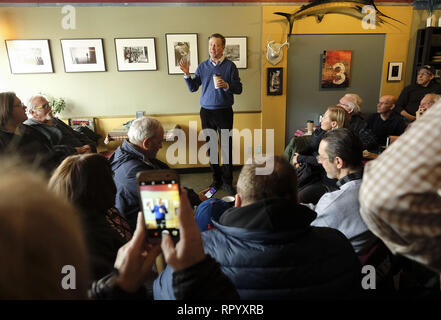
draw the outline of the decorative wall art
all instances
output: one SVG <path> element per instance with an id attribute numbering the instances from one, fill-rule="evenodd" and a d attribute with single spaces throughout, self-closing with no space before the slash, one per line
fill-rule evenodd
<path id="1" fill-rule="evenodd" d="M 236 64 L 237 69 L 247 69 L 247 37 L 225 37 L 226 42 L 224 52 L 224 56 Z"/>
<path id="2" fill-rule="evenodd" d="M 387 81 L 393 82 L 394 81 L 401 81 L 402 77 L 403 62 L 389 62 L 388 67 L 388 74 Z"/>
<path id="3" fill-rule="evenodd" d="M 155 38 L 115 38 L 115 46 L 118 71 L 136 71 L 157 70 L 155 46 Z"/>
<path id="4" fill-rule="evenodd" d="M 351 50 L 343 50 L 329 51 L 329 50 L 324 52 L 324 57 L 322 67 L 322 71 L 321 88 L 345 88 L 349 87 L 350 77 L 351 54 Z"/>
<path id="5" fill-rule="evenodd" d="M 283 91 L 283 68 L 268 68 L 267 71 L 267 95 L 282 95 Z"/>
<path id="6" fill-rule="evenodd" d="M 106 71 L 103 49 L 103 39 L 62 39 L 61 42 L 65 71 L 66 72 L 101 72 Z"/>
<path id="7" fill-rule="evenodd" d="M 183 74 L 179 66 L 179 62 L 182 58 L 184 62 L 190 62 L 190 73 L 194 73 L 198 65 L 198 55 L 197 34 L 166 34 L 167 61 L 168 63 L 168 74 Z"/>
<path id="8" fill-rule="evenodd" d="M 40 73 L 53 73 L 53 69 L 49 45 L 49 40 L 5 40 L 11 72 L 13 74 Z"/>

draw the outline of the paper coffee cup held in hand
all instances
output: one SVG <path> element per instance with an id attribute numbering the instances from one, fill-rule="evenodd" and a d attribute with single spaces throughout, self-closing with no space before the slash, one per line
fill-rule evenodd
<path id="1" fill-rule="evenodd" d="M 220 74 L 214 74 L 213 77 L 214 86 L 217 90 L 219 87 L 217 85 L 217 81 L 221 79 L 222 79 Z"/>

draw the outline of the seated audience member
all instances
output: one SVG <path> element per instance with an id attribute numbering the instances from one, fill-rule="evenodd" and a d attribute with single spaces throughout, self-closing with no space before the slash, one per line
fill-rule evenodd
<path id="1" fill-rule="evenodd" d="M 380 97 L 379 102 L 377 105 L 377 113 L 372 114 L 369 116 L 367 121 L 369 129 L 372 131 L 376 138 L 379 145 L 385 147 L 388 136 L 398 136 L 402 134 L 405 130 L 407 126 L 407 123 L 403 117 L 392 110 L 395 108 L 396 97 L 390 95 L 387 95 Z"/>
<path id="2" fill-rule="evenodd" d="M 358 199 L 359 189 L 362 182 L 362 150 L 361 143 L 357 135 L 348 129 L 336 129 L 325 134 L 320 144 L 319 149 L 318 162 L 322 165 L 329 179 L 338 179 L 337 184 L 339 190 L 323 194 L 314 209 L 317 213 L 317 217 L 310 225 L 317 226 L 330 227 L 340 231 L 349 239 L 356 253 L 358 253 L 370 246 L 375 242 L 376 238 L 369 230 L 361 218 L 359 210 L 359 203 Z"/>
<path id="3" fill-rule="evenodd" d="M 295 153 L 291 161 L 293 165 L 297 168 L 299 202 L 304 203 L 311 203 L 316 204 L 320 197 L 325 193 L 336 189 L 335 180 L 328 179 L 322 166 L 318 163 L 316 158 L 319 145 L 322 138 L 328 131 L 339 128 L 348 127 L 349 116 L 348 115 L 344 108 L 337 106 L 329 106 L 321 121 L 320 128 L 318 128 L 312 133 L 311 140 L 307 148 L 304 149 L 302 154 Z"/>
<path id="4" fill-rule="evenodd" d="M 402 91 L 396 103 L 396 107 L 394 110 L 395 112 L 400 114 L 404 117 L 410 122 L 416 120 L 416 112 L 421 101 L 424 96 L 428 93 L 432 93 L 441 94 L 441 85 L 436 82 L 435 77 L 435 68 L 429 65 L 426 65 L 421 67 L 418 71 L 416 82 L 415 84 L 411 84 L 405 87 Z"/>
<path id="5" fill-rule="evenodd" d="M 60 155 L 56 153 L 50 141 L 33 128 L 23 124 L 26 119 L 26 107 L 13 92 L 4 92 L 0 94 L 0 153 L 11 155 L 16 154 L 22 158 L 25 162 L 44 169 L 50 173 L 59 163 L 60 159 Z"/>
<path id="6" fill-rule="evenodd" d="M 181 205 L 178 217 L 180 226 L 180 240 L 175 244 L 168 234 L 162 233 L 161 247 L 166 262 L 173 270 L 173 288 L 174 296 L 179 300 L 191 299 L 195 300 L 211 300 L 215 299 L 238 300 L 239 296 L 231 280 L 223 273 L 219 264 L 209 255 L 204 253 L 200 233 L 193 216 L 193 212 L 188 199 L 186 190 L 182 187 L 180 198 Z M 118 299 L 141 298 L 147 296 L 143 284 L 151 275 L 151 270 L 156 257 L 159 253 L 159 245 L 148 245 L 143 214 L 138 215 L 136 230 L 132 239 L 119 250 L 115 265 L 116 271 L 94 283 L 88 295 L 94 299 Z"/>
<path id="7" fill-rule="evenodd" d="M 406 276 L 412 280 L 407 281 L 407 287 L 412 287 L 414 293 L 422 294 L 426 291 L 432 291 L 439 295 L 439 276 L 441 271 L 441 145 L 439 140 L 441 134 L 439 122 L 441 118 L 441 102 L 438 101 L 398 139 L 383 152 L 376 160 L 368 162 L 365 167 L 363 181 L 360 190 L 360 212 L 363 219 L 371 231 L 379 237 L 393 253 L 406 257 L 405 272 L 401 273 L 401 279 Z"/>
<path id="8" fill-rule="evenodd" d="M 44 135 L 52 144 L 57 151 L 67 156 L 75 154 L 81 154 L 89 152 L 96 152 L 96 143 L 87 137 L 86 135 L 76 131 L 59 119 L 53 116 L 51 107 L 46 99 L 41 96 L 32 96 L 29 101 L 29 113 L 32 118 L 25 121 L 25 124 L 34 128 Z"/>
<path id="9" fill-rule="evenodd" d="M 349 124 L 349 129 L 350 129 L 359 136 L 364 150 L 373 151 L 378 151 L 378 144 L 376 140 L 374 135 L 368 127 L 368 125 L 361 114 L 361 108 L 362 100 L 357 94 L 353 94 L 349 93 L 344 95 L 339 101 L 338 105 L 344 108 L 348 113 L 350 117 Z"/>
<path id="10" fill-rule="evenodd" d="M 80 220 L 73 207 L 65 201 L 61 200 L 48 190 L 44 177 L 39 175 L 34 168 L 28 168 L 9 164 L 7 159 L 3 157 L 0 161 L 0 271 L 0 299 L 87 299 L 87 288 L 89 284 L 89 273 L 85 239 L 82 232 Z M 75 283 L 75 290 L 63 288 L 63 285 L 71 288 Z"/>
<path id="11" fill-rule="evenodd" d="M 313 227 L 309 225 L 315 218 L 317 214 L 305 206 L 299 204 L 297 200 L 296 170 L 283 158 L 277 157 L 267 161 L 274 161 L 274 171 L 267 175 L 256 175 L 256 169 L 265 165 L 247 164 L 243 167 L 238 180 L 235 207 L 223 213 L 218 220 L 213 219 L 215 229 L 202 232 L 202 240 L 205 253 L 211 256 L 221 264 L 223 272 L 231 279 L 239 293 L 241 299 L 289 299 L 296 298 L 353 296 L 360 286 L 360 263 L 350 243 L 340 231 L 329 228 Z M 154 282 L 154 299 L 173 299 L 172 278 L 173 266 L 169 264 Z"/>
<path id="12" fill-rule="evenodd" d="M 424 113 L 426 111 L 436 103 L 441 97 L 441 95 L 437 94 L 429 93 L 430 94 L 426 94 L 421 101 L 418 109 L 416 113 L 416 120 L 418 120 Z"/>
<path id="13" fill-rule="evenodd" d="M 91 260 L 91 266 L 93 273 L 93 279 L 99 279 L 112 271 L 114 262 L 119 248 L 125 244 L 132 236 L 127 220 L 114 207 L 115 203 L 116 189 L 110 165 L 106 158 L 97 154 L 72 155 L 65 159 L 55 171 L 49 182 L 49 186 L 55 193 L 67 198 L 79 211 L 84 224 L 86 237 Z"/>
<path id="14" fill-rule="evenodd" d="M 116 207 L 120 212 L 124 214 L 133 231 L 136 225 L 136 218 L 140 208 L 139 203 L 138 188 L 136 182 L 136 175 L 139 171 L 158 169 L 169 169 L 168 165 L 156 159 L 157 153 L 162 147 L 162 143 L 164 134 L 164 130 L 161 124 L 158 120 L 148 117 L 143 117 L 135 120 L 131 125 L 128 132 L 129 139 L 124 141 L 122 145 L 118 147 L 110 158 L 112 169 L 114 173 L 114 180 L 117 188 L 116 203 Z M 206 199 L 199 199 L 199 197 L 193 190 L 189 190 L 190 200 L 193 206 L 198 205 L 201 201 Z"/>

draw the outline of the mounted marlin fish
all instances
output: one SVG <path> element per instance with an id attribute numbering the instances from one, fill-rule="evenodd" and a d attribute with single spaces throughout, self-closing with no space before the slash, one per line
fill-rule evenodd
<path id="1" fill-rule="evenodd" d="M 387 18 L 401 23 L 401 22 L 380 12 L 375 5 L 373 0 L 353 0 L 349 1 L 333 0 L 318 0 L 310 3 L 311 4 L 304 5 L 297 11 L 291 14 L 282 12 L 274 12 L 274 14 L 280 15 L 286 17 L 289 23 L 290 28 L 288 36 L 292 34 L 292 30 L 294 21 L 297 20 L 312 16 L 316 17 L 317 22 L 320 23 L 326 14 L 341 14 L 350 16 L 361 20 L 367 15 L 363 11 L 363 6 L 372 6 L 375 10 L 376 23 L 387 23 L 383 18 Z"/>

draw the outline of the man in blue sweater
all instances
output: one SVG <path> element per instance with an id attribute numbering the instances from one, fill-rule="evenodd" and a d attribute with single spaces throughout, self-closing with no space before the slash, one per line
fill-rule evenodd
<path id="1" fill-rule="evenodd" d="M 232 140 L 231 133 L 228 137 L 228 141 L 222 137 L 221 130 L 226 129 L 231 130 L 233 127 L 233 113 L 232 106 L 234 102 L 233 94 L 240 94 L 242 91 L 242 84 L 240 80 L 237 68 L 234 63 L 223 56 L 223 52 L 225 47 L 225 38 L 219 34 L 212 34 L 209 39 L 209 54 L 210 58 L 200 64 L 192 78 L 189 71 L 190 63 L 181 59 L 180 64 L 180 68 L 184 73 L 185 80 L 190 91 L 195 93 L 202 84 L 202 93 L 200 101 L 201 107 L 200 113 L 202 129 L 211 129 L 216 130 L 221 138 L 221 146 L 223 163 L 222 168 L 219 164 L 219 157 L 210 155 L 210 166 L 213 173 L 213 181 L 212 186 L 218 190 L 221 186 L 228 193 L 232 195 L 236 193 L 232 183 Z M 206 133 L 206 141 L 208 142 L 210 138 Z M 213 76 L 217 77 L 214 81 Z"/>

